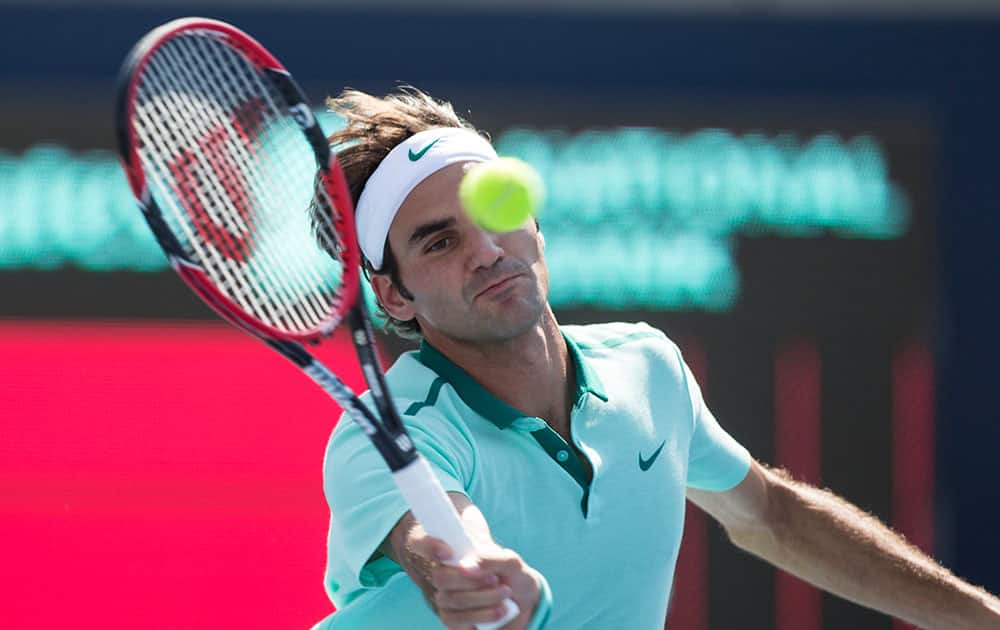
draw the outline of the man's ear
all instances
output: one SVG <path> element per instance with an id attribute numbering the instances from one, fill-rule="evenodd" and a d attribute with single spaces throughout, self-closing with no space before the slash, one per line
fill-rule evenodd
<path id="1" fill-rule="evenodd" d="M 407 321 L 415 318 L 415 312 L 411 301 L 402 296 L 398 288 L 387 275 L 377 274 L 371 274 L 370 283 L 379 302 L 388 315 L 400 321 Z"/>

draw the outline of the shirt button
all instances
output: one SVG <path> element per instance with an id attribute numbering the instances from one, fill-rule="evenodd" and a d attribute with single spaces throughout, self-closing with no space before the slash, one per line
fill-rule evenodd
<path id="1" fill-rule="evenodd" d="M 556 457 L 559 462 L 566 462 L 569 457 L 569 452 L 565 450 L 561 450 L 557 452 Z"/>

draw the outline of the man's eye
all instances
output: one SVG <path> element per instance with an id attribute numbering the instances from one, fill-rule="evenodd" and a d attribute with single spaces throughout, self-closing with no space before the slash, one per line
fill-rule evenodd
<path id="1" fill-rule="evenodd" d="M 432 242 L 427 248 L 426 250 L 428 253 L 442 250 L 446 248 L 450 245 L 452 240 L 451 237 L 444 237 Z"/>

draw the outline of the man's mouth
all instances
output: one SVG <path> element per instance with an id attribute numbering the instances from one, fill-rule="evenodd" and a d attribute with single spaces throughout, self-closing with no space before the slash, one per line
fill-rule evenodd
<path id="1" fill-rule="evenodd" d="M 509 275 L 493 281 L 475 295 L 475 299 L 489 294 L 496 293 L 504 289 L 511 284 L 512 281 L 524 275 L 519 273 L 517 274 Z"/>

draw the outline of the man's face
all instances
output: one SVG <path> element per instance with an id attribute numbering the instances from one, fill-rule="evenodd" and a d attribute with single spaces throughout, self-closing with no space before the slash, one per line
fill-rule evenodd
<path id="1" fill-rule="evenodd" d="M 373 283 L 383 305 L 392 317 L 403 320 L 416 317 L 426 337 L 432 340 L 439 333 L 456 340 L 489 342 L 510 339 L 527 331 L 538 322 L 545 308 L 548 291 L 548 276 L 543 255 L 543 239 L 532 221 L 513 233 L 496 234 L 483 230 L 468 217 L 458 200 L 458 187 L 463 175 L 473 164 L 467 162 L 448 166 L 425 179 L 409 194 L 396 215 L 390 228 L 388 241 L 398 263 L 401 281 L 414 299 L 406 300 L 385 276 L 373 276 Z"/>

